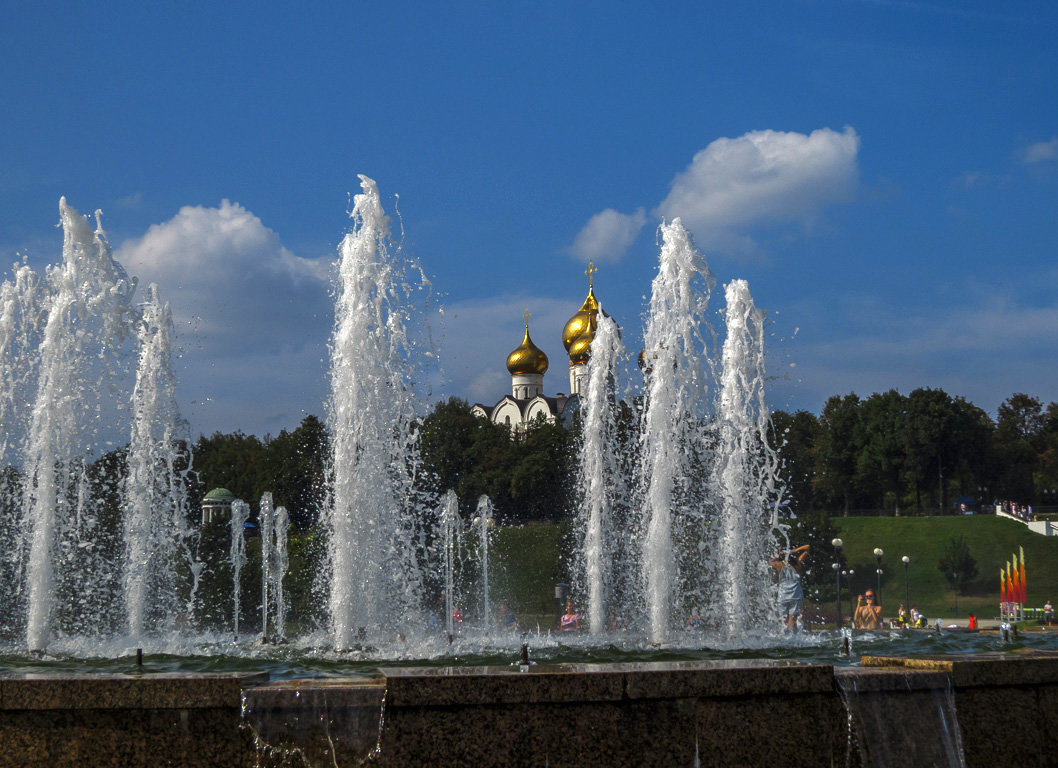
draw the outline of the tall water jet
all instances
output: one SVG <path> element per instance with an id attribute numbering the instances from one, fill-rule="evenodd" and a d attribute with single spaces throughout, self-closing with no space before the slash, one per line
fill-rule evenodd
<path id="1" fill-rule="evenodd" d="M 275 515 L 273 496 L 269 491 L 262 495 L 259 503 L 258 524 L 261 555 L 262 578 L 261 582 L 262 592 L 261 598 L 262 632 L 262 638 L 268 638 L 268 624 L 270 605 L 272 601 L 272 585 L 274 578 L 274 555 L 275 533 L 274 529 Z"/>
<path id="2" fill-rule="evenodd" d="M 774 603 L 763 586 L 770 583 L 767 563 L 771 550 L 770 532 L 777 526 L 778 495 L 775 482 L 778 472 L 778 457 L 769 444 L 770 411 L 764 397 L 764 313 L 755 307 L 746 280 L 734 280 L 726 286 L 725 339 L 722 350 L 720 385 L 716 411 L 718 438 L 713 476 L 717 487 L 720 516 L 719 567 L 718 582 L 722 587 L 720 608 L 725 626 L 735 635 L 762 626 Z"/>
<path id="3" fill-rule="evenodd" d="M 233 575 L 233 635 L 237 641 L 239 636 L 241 605 L 241 571 L 247 562 L 245 532 L 245 523 L 250 519 L 250 505 L 243 500 L 236 500 L 231 504 L 230 535 L 230 559 Z"/>
<path id="4" fill-rule="evenodd" d="M 589 629 L 592 634 L 601 634 L 606 628 L 608 611 L 614 611 L 610 602 L 614 572 L 623 565 L 615 562 L 618 549 L 616 540 L 622 533 L 614 523 L 615 506 L 626 494 L 624 475 L 619 465 L 617 453 L 620 442 L 616 417 L 615 368 L 619 359 L 625 354 L 616 323 L 608 316 L 600 312 L 594 337 L 592 341 L 587 384 L 582 392 L 580 410 L 581 441 L 578 465 L 578 532 L 581 538 L 579 550 L 578 574 L 586 597 Z"/>
<path id="5" fill-rule="evenodd" d="M 413 313 L 415 294 L 427 292 L 428 282 L 418 267 L 402 259 L 390 239 L 388 223 L 375 182 L 360 175 L 362 192 L 354 197 L 353 229 L 341 242 L 335 330 L 331 346 L 331 393 L 327 416 L 333 442 L 332 493 L 328 511 L 330 584 L 329 607 L 331 630 L 336 648 L 349 649 L 357 637 L 372 632 L 391 638 L 407 618 L 422 606 L 422 574 L 417 561 L 418 531 L 424 516 L 413 482 L 417 468 L 415 418 L 425 411 L 416 394 L 416 383 L 427 380 L 421 369 L 431 350 L 420 350 Z"/>
<path id="6" fill-rule="evenodd" d="M 77 516 L 76 484 L 86 455 L 94 446 L 94 429 L 101 411 L 102 383 L 111 377 L 118 345 L 127 335 L 134 284 L 113 258 L 97 215 L 97 231 L 62 199 L 59 208 L 64 233 L 63 266 L 49 271 L 50 293 L 39 352 L 39 373 L 26 444 L 23 525 L 28 534 L 26 642 L 30 650 L 44 650 L 50 638 L 56 598 L 58 536 Z"/>
<path id="7" fill-rule="evenodd" d="M 695 567 L 699 568 L 705 549 L 703 507 L 706 502 L 701 469 L 706 446 L 704 430 L 707 419 L 709 369 L 708 356 L 712 332 L 705 315 L 715 280 L 701 253 L 696 248 L 678 218 L 660 227 L 662 242 L 658 274 L 654 279 L 644 339 L 645 402 L 641 437 L 640 492 L 645 531 L 643 546 L 643 580 L 651 641 L 665 642 L 671 626 L 673 603 L 677 591 L 687 599 L 687 590 L 679 587 L 681 553 L 674 546 L 674 530 L 687 527 L 686 541 L 699 541 L 698 550 L 687 556 L 696 558 Z"/>
<path id="8" fill-rule="evenodd" d="M 274 636 L 277 640 L 284 639 L 286 632 L 286 617 L 287 609 L 286 598 L 283 584 L 286 573 L 289 567 L 288 544 L 288 535 L 290 522 L 288 512 L 284 505 L 275 509 L 272 584 L 272 591 L 275 605 Z"/>
<path id="9" fill-rule="evenodd" d="M 185 447 L 190 443 L 187 425 L 180 415 L 176 400 L 176 379 L 171 367 L 172 320 L 169 305 L 159 300 L 157 286 L 148 286 L 148 296 L 138 328 L 139 354 L 132 400 L 133 419 L 127 457 L 127 474 L 123 484 L 125 561 L 124 566 L 124 587 L 127 631 L 132 638 L 138 637 L 147 629 L 151 612 L 157 628 L 172 620 L 177 598 L 176 565 L 181 551 L 190 560 L 187 544 L 191 532 L 187 521 L 186 488 L 183 474 L 189 462 Z"/>
<path id="10" fill-rule="evenodd" d="M 489 544 L 491 532 L 495 525 L 493 514 L 494 508 L 491 499 L 486 495 L 481 495 L 478 500 L 474 518 L 472 523 L 478 535 L 479 563 L 481 570 L 482 626 L 487 630 L 491 630 L 491 613 L 489 579 Z"/>
<path id="11" fill-rule="evenodd" d="M 442 564 L 444 581 L 443 590 L 446 629 L 449 636 L 454 636 L 456 627 L 454 613 L 456 606 L 455 593 L 457 560 L 461 544 L 462 530 L 462 520 L 459 514 L 458 498 L 454 490 L 449 489 L 445 494 L 439 517 L 442 552 Z"/>

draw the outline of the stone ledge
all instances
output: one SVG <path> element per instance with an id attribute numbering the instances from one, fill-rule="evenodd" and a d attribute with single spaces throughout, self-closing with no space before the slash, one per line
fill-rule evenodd
<path id="1" fill-rule="evenodd" d="M 0 678 L 0 711 L 39 710 L 92 710 L 135 709 L 148 710 L 225 708 L 240 709 L 243 685 L 267 679 L 267 675 L 210 675 L 172 674 L 116 675 L 77 677 L 28 674 L 15 677 Z"/>
<path id="2" fill-rule="evenodd" d="M 524 672 L 517 668 L 474 667 L 408 668 L 381 668 L 387 691 L 387 704 L 394 706 L 465 706 L 470 705 L 605 702 L 628 700 L 750 696 L 772 693 L 789 694 L 828 693 L 833 690 L 833 670 L 831 666 L 772 660 L 717 660 L 694 662 L 653 662 L 629 664 L 575 664 L 531 667 Z"/>
<path id="3" fill-rule="evenodd" d="M 948 674 L 956 688 L 1037 685 L 1058 685 L 1058 652 L 1044 651 L 1032 651 L 1024 653 L 985 653 L 972 655 L 950 656 L 885 657 L 865 656 L 861 658 L 861 666 L 866 667 L 931 671 Z"/>

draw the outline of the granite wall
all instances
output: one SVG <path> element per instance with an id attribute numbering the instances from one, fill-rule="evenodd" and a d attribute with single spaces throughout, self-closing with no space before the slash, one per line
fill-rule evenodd
<path id="1" fill-rule="evenodd" d="M 1053 764 L 1051 734 L 1058 734 L 1058 654 L 1030 654 L 927 659 L 864 659 L 861 668 L 763 660 L 494 668 L 383 668 L 376 680 L 305 680 L 271 683 L 253 677 L 154 675 L 71 678 L 45 677 L 0 677 L 0 766 L 209 766 L 238 768 L 284 766 L 475 766 L 765 766 L 956 765 L 960 742 L 966 766 L 1043 766 Z"/>

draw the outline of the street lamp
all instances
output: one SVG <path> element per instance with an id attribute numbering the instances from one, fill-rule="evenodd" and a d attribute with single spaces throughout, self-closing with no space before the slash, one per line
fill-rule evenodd
<path id="1" fill-rule="evenodd" d="M 905 568 L 905 609 L 910 612 L 909 587 L 909 571 L 910 557 L 906 555 L 901 558 Z"/>
<path id="2" fill-rule="evenodd" d="M 880 595 L 880 581 L 882 573 L 881 563 L 884 552 L 881 548 L 874 548 L 874 554 L 876 558 L 876 586 L 875 605 L 881 605 L 882 603 Z"/>
<path id="3" fill-rule="evenodd" d="M 840 553 L 843 542 L 840 538 L 834 538 L 831 543 L 835 550 L 835 561 L 832 566 L 836 576 L 836 584 L 837 588 L 836 601 L 837 627 L 840 629 L 842 625 L 841 598 L 841 574 Z"/>
<path id="4" fill-rule="evenodd" d="M 850 623 L 854 625 L 855 615 L 855 608 L 852 602 L 852 597 L 854 593 L 853 581 L 853 577 L 855 573 L 854 569 L 849 569 L 842 572 L 842 576 L 845 576 L 846 585 L 850 594 L 849 602 L 850 606 Z"/>

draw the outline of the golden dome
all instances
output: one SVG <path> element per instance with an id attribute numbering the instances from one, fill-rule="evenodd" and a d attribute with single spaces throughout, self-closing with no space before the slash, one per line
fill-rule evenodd
<path id="1" fill-rule="evenodd" d="M 589 347 L 596 325 L 596 317 L 599 310 L 599 305 L 594 295 L 593 288 L 593 275 L 597 271 L 592 262 L 589 262 L 589 268 L 586 272 L 589 276 L 589 292 L 579 311 L 569 319 L 563 329 L 562 338 L 565 349 L 572 355 L 572 346 L 586 332 L 590 333 L 587 342 Z"/>
<path id="2" fill-rule="evenodd" d="M 588 316 L 588 322 L 582 333 L 575 339 L 568 349 L 571 366 L 587 362 L 590 358 L 591 345 L 594 338 L 597 327 L 597 313 L 593 313 Z"/>
<path id="3" fill-rule="evenodd" d="M 527 311 L 525 334 L 522 343 L 507 356 L 507 369 L 511 375 L 543 374 L 547 371 L 549 363 L 546 354 L 535 345 L 530 338 L 528 324 L 528 313 Z"/>

